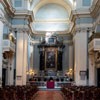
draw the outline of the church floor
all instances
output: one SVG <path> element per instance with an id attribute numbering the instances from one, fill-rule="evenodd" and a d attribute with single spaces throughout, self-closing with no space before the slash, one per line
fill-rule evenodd
<path id="1" fill-rule="evenodd" d="M 56 91 L 50 90 L 48 91 L 38 91 L 38 92 L 34 99 L 32 100 L 64 100 L 64 99 L 60 91 Z"/>

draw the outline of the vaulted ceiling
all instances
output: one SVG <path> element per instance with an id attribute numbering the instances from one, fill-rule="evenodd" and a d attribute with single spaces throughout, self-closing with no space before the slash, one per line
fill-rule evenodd
<path id="1" fill-rule="evenodd" d="M 49 3 L 55 3 L 60 5 L 66 8 L 67 9 L 69 9 L 69 13 L 72 7 L 73 9 L 73 0 L 31 0 L 31 10 L 32 8 L 35 13 L 40 7 Z"/>
<path id="2" fill-rule="evenodd" d="M 39 33 L 45 33 L 49 31 L 50 32 L 54 32 L 52 31 L 59 33 L 57 34 L 61 33 L 65 33 L 64 34 L 69 32 L 70 27 L 71 23 L 70 24 L 69 17 L 73 6 L 73 2 L 72 1 L 74 0 L 30 0 L 32 1 L 31 4 L 31 10 L 33 10 L 34 16 L 33 28 L 34 32 L 34 33 L 38 34 L 37 33 L 41 34 Z"/>

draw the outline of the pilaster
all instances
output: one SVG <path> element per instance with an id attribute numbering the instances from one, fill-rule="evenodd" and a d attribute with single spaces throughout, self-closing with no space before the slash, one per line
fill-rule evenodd
<path id="1" fill-rule="evenodd" d="M 86 29 L 84 29 L 84 30 L 80 28 L 80 30 L 76 31 L 76 33 L 74 37 L 74 43 L 75 41 L 74 46 L 74 51 L 75 49 L 74 54 L 75 52 L 74 57 L 75 60 L 74 65 L 74 74 L 76 85 L 87 85 L 87 34 L 88 34 Z"/>
<path id="2" fill-rule="evenodd" d="M 27 56 L 28 51 L 27 53 L 27 51 L 28 47 L 27 49 L 28 45 L 27 47 L 28 43 L 28 37 L 27 32 L 20 30 L 17 32 L 17 39 L 16 44 L 17 42 L 16 51 L 16 85 L 26 85 L 26 70 L 28 65 Z"/>

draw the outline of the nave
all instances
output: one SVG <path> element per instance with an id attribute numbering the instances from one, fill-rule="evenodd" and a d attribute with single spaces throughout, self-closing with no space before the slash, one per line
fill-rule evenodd
<path id="1" fill-rule="evenodd" d="M 62 95 L 61 91 L 58 91 L 54 90 L 56 91 L 52 90 L 45 90 L 43 91 L 38 91 L 36 96 L 35 96 L 34 100 L 64 100 L 63 96 Z"/>
<path id="2" fill-rule="evenodd" d="M 61 90 L 58 90 L 54 88 L 48 88 L 44 90 L 45 89 L 39 89 L 36 85 L 32 86 L 33 85 L 29 85 L 27 86 L 8 86 L 1 88 L 0 89 L 0 100 L 100 100 L 100 88 L 93 86 L 67 86 L 67 85 L 61 88 Z"/>
<path id="3" fill-rule="evenodd" d="M 0 100 L 64 100 L 63 95 L 63 93 L 61 91 L 53 89 L 39 90 L 37 86 L 5 86 L 7 87 L 0 88 Z"/>

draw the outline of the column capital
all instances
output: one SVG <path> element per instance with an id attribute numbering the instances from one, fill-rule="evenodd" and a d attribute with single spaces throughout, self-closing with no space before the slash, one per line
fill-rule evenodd
<path id="1" fill-rule="evenodd" d="M 73 31 L 74 35 L 73 33 L 74 37 L 77 33 L 85 32 L 85 33 L 89 32 L 93 32 L 93 27 L 91 26 L 80 25 L 76 25 L 76 28 L 75 26 Z"/>
<path id="2" fill-rule="evenodd" d="M 15 28 L 14 26 L 12 30 L 17 33 L 30 33 L 29 28 L 24 25 L 22 28 L 22 25 L 18 27 L 16 26 Z"/>
<path id="3" fill-rule="evenodd" d="M 93 26 L 89 24 L 84 24 L 82 25 L 76 25 L 75 30 L 78 31 L 87 31 L 90 30 L 88 31 L 93 30 Z"/>

